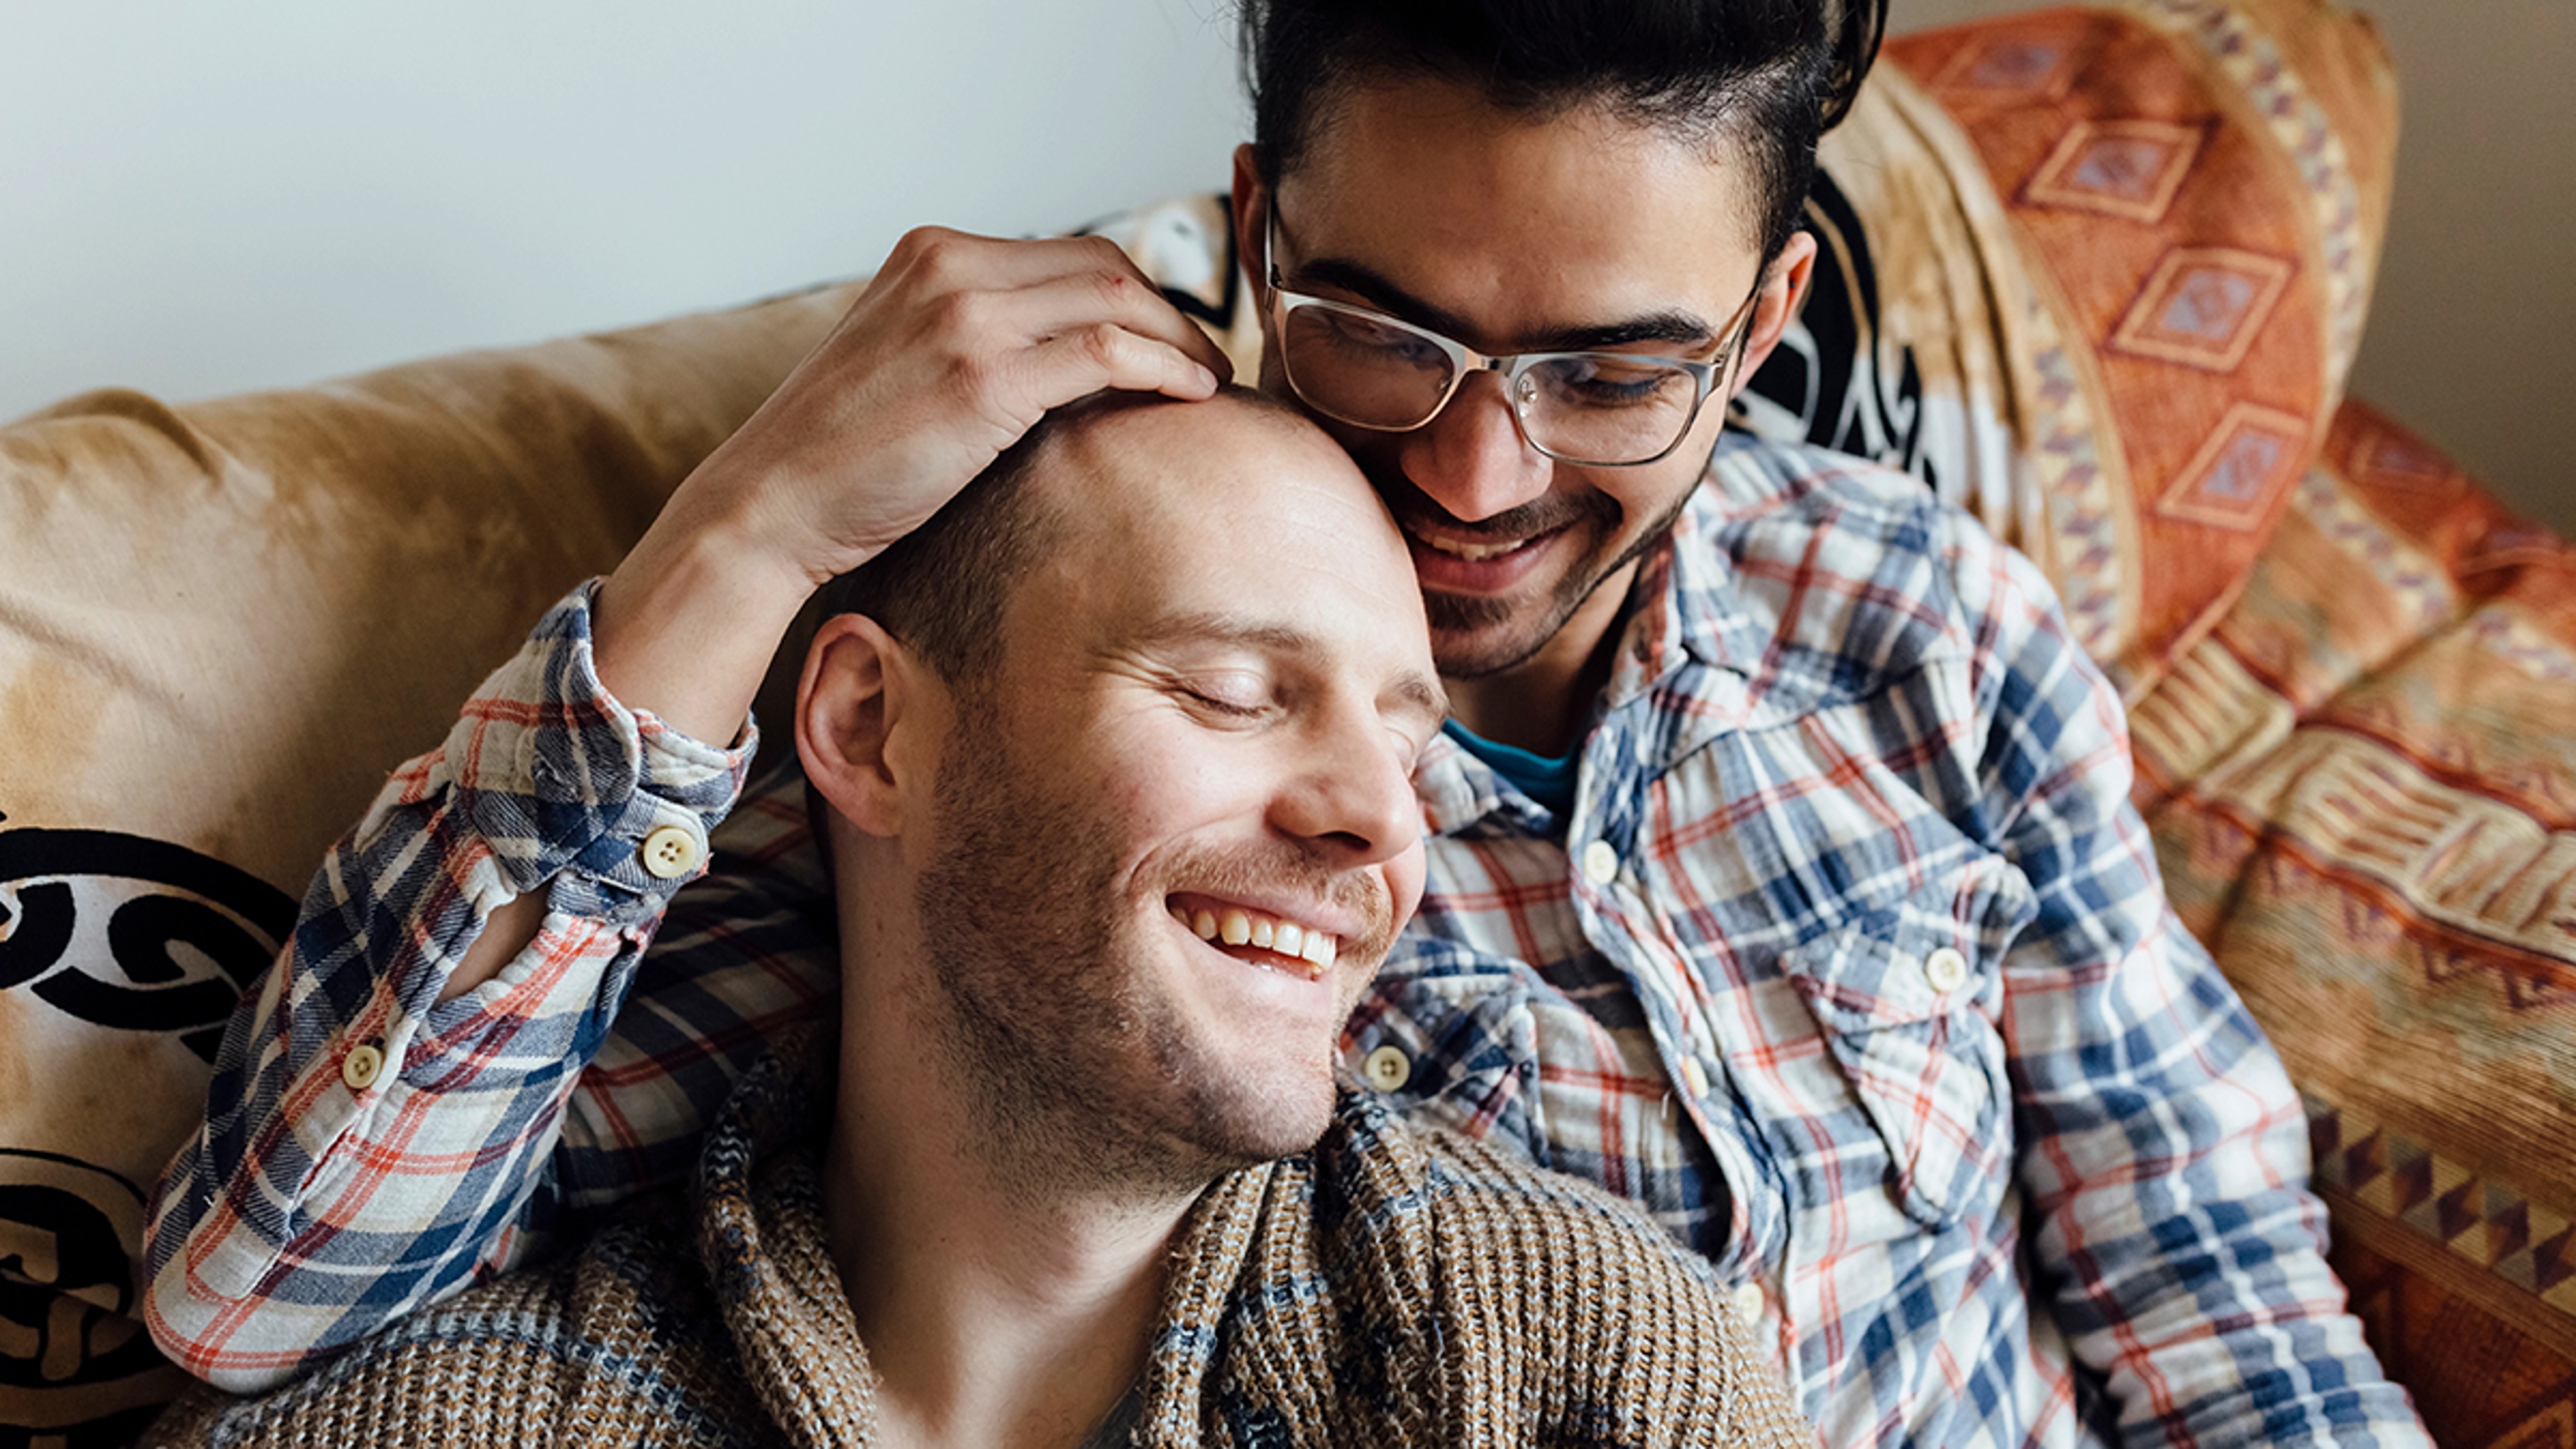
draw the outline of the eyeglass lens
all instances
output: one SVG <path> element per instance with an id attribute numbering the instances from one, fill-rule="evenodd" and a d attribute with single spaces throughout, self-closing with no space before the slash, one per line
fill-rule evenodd
<path id="1" fill-rule="evenodd" d="M 1618 463 L 1653 457 L 1669 449 L 1688 429 L 1700 397 L 1691 371 L 1658 359 L 1594 353 L 1549 358 L 1526 367 L 1514 385 L 1512 402 L 1532 443 L 1575 462 Z M 1448 352 L 1414 332 L 1354 311 L 1310 302 L 1289 307 L 1282 322 L 1282 354 L 1291 382 L 1312 406 L 1345 422 L 1399 431 L 1419 426 L 1436 413 L 1452 389 L 1455 367 Z"/>

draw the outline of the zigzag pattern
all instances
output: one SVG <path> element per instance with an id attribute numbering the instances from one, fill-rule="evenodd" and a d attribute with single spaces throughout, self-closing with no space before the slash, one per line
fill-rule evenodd
<path id="1" fill-rule="evenodd" d="M 2030 306 L 2028 320 L 2034 333 L 2047 332 L 2045 344 L 2034 349 L 2032 363 L 2041 380 L 2036 399 L 2049 410 L 2028 455 L 2049 510 L 2058 567 L 2053 579 L 2077 640 L 2097 659 L 2114 659 L 2122 640 L 2121 598 L 2116 582 L 2122 575 L 2118 535 L 2120 520 L 2101 461 L 2099 430 L 2071 358 L 2041 305 Z"/>
<path id="2" fill-rule="evenodd" d="M 2571 1332 L 2576 1332 L 2576 1221 L 2476 1173 L 2353 1108 L 2306 1097 L 2316 1187 L 2340 1211 L 2362 1211 L 2398 1225 L 2570 1320 Z"/>
<path id="3" fill-rule="evenodd" d="M 2455 594 L 2445 574 L 2421 551 L 2381 524 L 2364 505 L 2352 497 L 2345 482 L 2325 467 L 2310 468 L 2294 486 L 2293 505 L 2320 533 L 2364 568 L 2389 591 L 2390 602 L 2403 608 L 2412 633 L 2425 634 L 2456 615 Z"/>

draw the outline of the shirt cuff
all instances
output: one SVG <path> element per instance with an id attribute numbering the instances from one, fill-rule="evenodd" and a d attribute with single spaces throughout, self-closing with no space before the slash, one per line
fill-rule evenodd
<path id="1" fill-rule="evenodd" d="M 517 896 L 546 887 L 550 910 L 626 928 L 652 919 L 681 885 L 705 872 L 710 834 L 739 796 L 757 747 L 757 726 L 748 718 L 733 744 L 721 748 L 693 739 L 647 711 L 625 707 L 597 678 L 590 613 L 598 580 L 581 585 L 544 617 L 518 655 L 488 678 L 463 711 L 433 768 L 453 789 L 452 808 L 489 850 L 499 894 Z"/>

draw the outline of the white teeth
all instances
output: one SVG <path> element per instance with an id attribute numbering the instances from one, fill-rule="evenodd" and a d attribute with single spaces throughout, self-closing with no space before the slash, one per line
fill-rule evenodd
<path id="1" fill-rule="evenodd" d="M 1495 544 L 1473 544 L 1443 539 L 1423 540 L 1436 550 L 1470 561 L 1483 561 L 1510 553 L 1526 545 L 1528 540 L 1524 539 Z"/>
<path id="2" fill-rule="evenodd" d="M 1172 915 L 1201 939 L 1233 946 L 1250 945 L 1307 962 L 1320 970 L 1332 967 L 1339 947 L 1333 935 L 1289 921 L 1231 908 L 1220 913 L 1210 908 L 1189 909 L 1174 905 Z"/>

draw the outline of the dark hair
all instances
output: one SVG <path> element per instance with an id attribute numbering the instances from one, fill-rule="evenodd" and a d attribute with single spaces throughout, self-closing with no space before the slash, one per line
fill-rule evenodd
<path id="1" fill-rule="evenodd" d="M 1263 179 L 1273 186 L 1296 161 L 1335 88 L 1370 75 L 1434 75 L 1471 84 L 1497 106 L 1542 118 L 1585 104 L 1607 104 L 1620 117 L 1655 126 L 1702 146 L 1732 140 L 1752 165 L 1764 259 L 1772 259 L 1800 225 L 1818 138 L 1843 119 L 1876 55 L 1885 24 L 1886 0 L 1242 0 L 1241 56 L 1254 107 L 1254 154 Z"/>
<path id="2" fill-rule="evenodd" d="M 925 522 L 856 569 L 833 578 L 820 593 L 821 618 L 850 612 L 872 618 L 953 686 L 989 682 L 1001 659 L 1002 620 L 1016 584 L 1060 531 L 1057 518 L 1026 483 L 1036 457 L 1061 428 L 1069 409 L 1052 410 Z"/>

